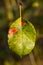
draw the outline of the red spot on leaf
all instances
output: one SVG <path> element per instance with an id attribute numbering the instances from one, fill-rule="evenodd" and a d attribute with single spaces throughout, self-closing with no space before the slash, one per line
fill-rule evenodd
<path id="1" fill-rule="evenodd" d="M 22 26 L 25 26 L 26 24 L 26 22 L 21 22 Z"/>
<path id="2" fill-rule="evenodd" d="M 9 34 L 14 34 L 19 30 L 16 28 L 10 28 L 9 30 Z"/>

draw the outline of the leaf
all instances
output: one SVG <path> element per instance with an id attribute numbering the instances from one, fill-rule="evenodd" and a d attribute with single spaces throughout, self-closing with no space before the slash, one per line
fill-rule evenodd
<path id="1" fill-rule="evenodd" d="M 17 20 L 12 23 L 9 30 L 12 28 L 13 30 L 13 28 L 17 28 L 19 30 L 14 34 L 8 34 L 8 40 L 9 48 L 13 51 L 20 56 L 26 55 L 30 53 L 34 47 L 35 45 L 36 36 L 36 32 L 33 25 L 28 21 L 24 19 L 23 18 L 23 22 L 25 22 L 25 25 L 23 27 L 21 23 L 21 18 L 18 18 Z"/>

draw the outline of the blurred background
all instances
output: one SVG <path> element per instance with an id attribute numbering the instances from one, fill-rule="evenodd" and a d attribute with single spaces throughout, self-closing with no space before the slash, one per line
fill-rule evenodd
<path id="1" fill-rule="evenodd" d="M 43 65 L 43 0 L 0 0 L 0 65 Z M 22 17 L 27 19 L 28 20 L 33 24 L 35 28 L 37 33 L 36 42 L 35 48 L 33 50 L 30 54 L 25 56 L 21 59 L 14 53 L 11 51 L 9 49 L 7 40 L 8 40 L 7 36 L 8 34 L 9 24 L 11 23 L 18 18 L 19 18 L 19 3 L 23 4 L 22 5 Z"/>

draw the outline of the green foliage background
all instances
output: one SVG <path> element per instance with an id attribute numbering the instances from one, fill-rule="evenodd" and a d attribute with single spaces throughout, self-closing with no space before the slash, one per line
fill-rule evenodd
<path id="1" fill-rule="evenodd" d="M 10 19 L 8 19 L 8 17 L 7 17 L 7 10 L 6 9 L 5 3 L 6 3 L 5 0 L 0 0 L 0 65 L 2 65 L 5 62 L 5 60 L 9 60 L 11 62 L 13 60 L 15 61 L 14 59 L 15 59 L 15 57 L 18 57 L 18 56 L 16 56 L 16 53 L 14 57 L 14 53 L 12 51 L 9 50 L 9 48 L 8 48 L 7 40 L 9 39 L 7 38 L 8 30 L 9 29 L 9 24 L 13 22 L 13 20 L 16 20 L 17 18 L 19 18 L 19 7 L 18 7 L 18 3 L 21 2 L 22 5 L 22 17 L 25 18 L 28 20 L 34 25 L 37 32 L 37 39 L 36 39 L 36 45 L 34 49 L 33 52 L 32 52 L 35 57 L 36 60 L 38 59 L 41 61 L 43 59 L 43 47 L 42 47 L 43 46 L 43 0 L 11 0 L 9 1 L 10 2 L 11 10 L 13 11 L 11 12 L 13 14 L 13 18 Z M 21 65 L 21 61 L 19 57 L 20 62 L 19 63 Z M 34 5 L 34 3 L 38 4 L 38 6 L 37 5 Z M 12 4 L 12 2 L 15 4 Z M 26 58 L 24 59 L 26 61 Z M 29 56 L 28 56 L 29 59 Z M 38 57 L 36 58 L 36 57 Z M 11 59 L 13 59 L 11 60 Z M 28 61 L 28 60 L 27 60 Z M 17 61 L 18 62 L 18 61 Z M 2 63 L 3 62 L 3 63 Z M 17 63 L 18 64 L 18 63 Z M 7 65 L 7 64 L 6 64 Z M 14 64 L 13 64 L 14 65 Z M 25 64 L 24 65 L 25 65 Z"/>

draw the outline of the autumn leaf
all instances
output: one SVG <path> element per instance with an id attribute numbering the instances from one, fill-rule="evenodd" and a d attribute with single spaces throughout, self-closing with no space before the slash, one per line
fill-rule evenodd
<path id="1" fill-rule="evenodd" d="M 23 20 L 21 25 L 21 21 L 19 17 L 18 19 L 11 24 L 9 30 L 12 28 L 12 29 L 16 29 L 15 28 L 19 30 L 14 34 L 10 35 L 12 34 L 8 34 L 8 42 L 9 48 L 21 57 L 24 55 L 26 55 L 30 53 L 34 47 L 35 45 L 36 36 L 36 32 L 34 26 L 28 21 L 24 19 Z"/>

